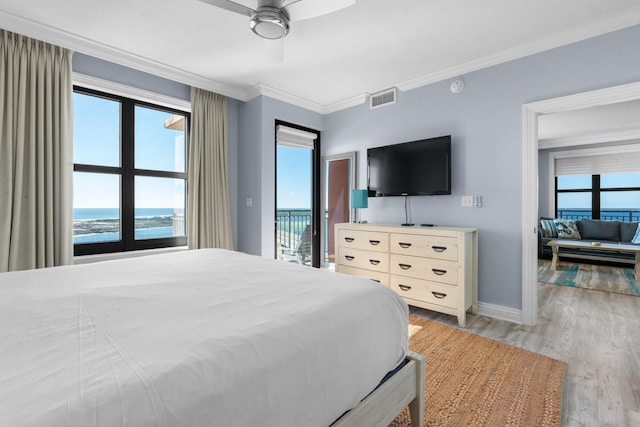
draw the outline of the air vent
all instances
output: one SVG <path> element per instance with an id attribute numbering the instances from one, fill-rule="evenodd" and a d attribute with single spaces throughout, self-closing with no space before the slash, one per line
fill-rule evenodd
<path id="1" fill-rule="evenodd" d="M 373 109 L 388 105 L 394 104 L 396 101 L 396 87 L 388 90 L 374 94 L 370 96 L 370 109 Z"/>

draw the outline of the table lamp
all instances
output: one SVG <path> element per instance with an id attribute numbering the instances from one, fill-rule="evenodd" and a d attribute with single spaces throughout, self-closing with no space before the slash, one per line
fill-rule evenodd
<path id="1" fill-rule="evenodd" d="M 359 220 L 358 209 L 368 208 L 368 190 L 362 189 L 353 189 L 352 192 L 351 203 L 351 207 L 356 210 L 356 219 L 353 221 L 356 223 L 363 222 Z"/>

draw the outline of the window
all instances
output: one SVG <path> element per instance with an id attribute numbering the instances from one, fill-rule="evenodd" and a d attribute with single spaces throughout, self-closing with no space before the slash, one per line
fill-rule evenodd
<path id="1" fill-rule="evenodd" d="M 91 90 L 74 87 L 74 181 L 73 222 L 75 255 L 81 255 L 186 245 L 186 229 L 185 224 L 187 180 L 186 161 L 187 157 L 189 113 Z"/>
<path id="2" fill-rule="evenodd" d="M 640 171 L 631 173 L 615 173 L 596 175 L 565 175 L 556 177 L 556 217 L 561 218 L 576 219 L 585 218 L 634 222 L 640 221 Z"/>

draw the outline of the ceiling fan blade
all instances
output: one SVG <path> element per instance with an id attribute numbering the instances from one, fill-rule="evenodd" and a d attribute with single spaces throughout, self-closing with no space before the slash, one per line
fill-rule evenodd
<path id="1" fill-rule="evenodd" d="M 289 17 L 290 21 L 299 21 L 331 13 L 355 4 L 357 0 L 296 0 L 294 1 L 284 2 L 283 5 Z"/>
<path id="2" fill-rule="evenodd" d="M 251 17 L 255 11 L 248 7 L 230 0 L 199 0 L 204 3 L 233 12 Z"/>

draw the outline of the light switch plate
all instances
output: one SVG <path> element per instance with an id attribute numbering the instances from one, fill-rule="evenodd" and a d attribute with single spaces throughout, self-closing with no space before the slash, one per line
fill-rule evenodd
<path id="1" fill-rule="evenodd" d="M 461 203 L 462 207 L 473 207 L 474 205 L 474 197 L 472 196 L 462 196 L 462 200 Z"/>

